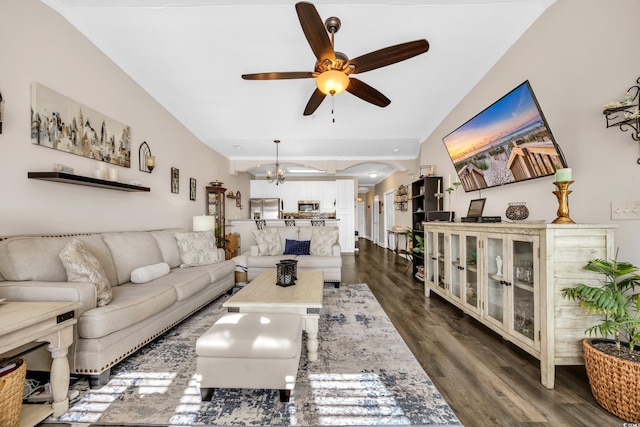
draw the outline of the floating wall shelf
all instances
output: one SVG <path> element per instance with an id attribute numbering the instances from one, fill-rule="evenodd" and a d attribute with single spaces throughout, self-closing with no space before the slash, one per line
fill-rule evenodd
<path id="1" fill-rule="evenodd" d="M 61 172 L 28 172 L 28 178 L 58 182 L 79 185 L 95 187 L 130 192 L 149 192 L 150 188 L 113 181 L 104 180 L 95 178 L 82 176 Z"/>

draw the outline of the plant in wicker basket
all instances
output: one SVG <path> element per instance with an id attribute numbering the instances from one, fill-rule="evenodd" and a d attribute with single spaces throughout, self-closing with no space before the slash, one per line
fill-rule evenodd
<path id="1" fill-rule="evenodd" d="M 589 261 L 584 268 L 604 276 L 599 285 L 580 284 L 562 290 L 562 295 L 571 300 L 577 300 L 588 313 L 602 315 L 600 322 L 584 331 L 590 335 L 597 335 L 603 337 L 614 337 L 614 340 L 606 339 L 584 339 L 583 344 L 585 365 L 592 392 L 597 403 L 610 412 L 625 420 L 640 424 L 640 293 L 635 292 L 636 287 L 640 287 L 640 278 L 637 267 L 627 262 L 620 262 L 616 259 L 609 261 L 597 259 Z M 623 349 L 622 339 L 629 341 L 624 343 Z"/>

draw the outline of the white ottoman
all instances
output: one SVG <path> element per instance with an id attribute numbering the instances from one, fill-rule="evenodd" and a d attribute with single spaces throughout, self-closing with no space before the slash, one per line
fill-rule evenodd
<path id="1" fill-rule="evenodd" d="M 201 375 L 201 395 L 204 401 L 214 388 L 279 389 L 281 402 L 288 402 L 296 379 L 301 351 L 302 331 L 301 316 L 293 314 L 228 313 L 218 320 L 196 341 L 197 373 Z"/>

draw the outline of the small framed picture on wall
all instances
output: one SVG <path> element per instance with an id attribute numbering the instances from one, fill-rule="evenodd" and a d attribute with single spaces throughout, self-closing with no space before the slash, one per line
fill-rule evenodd
<path id="1" fill-rule="evenodd" d="M 172 167 L 171 170 L 171 192 L 176 194 L 179 193 L 179 169 Z"/>
<path id="2" fill-rule="evenodd" d="M 195 201 L 196 199 L 196 179 L 194 178 L 190 178 L 190 199 L 191 201 Z"/>

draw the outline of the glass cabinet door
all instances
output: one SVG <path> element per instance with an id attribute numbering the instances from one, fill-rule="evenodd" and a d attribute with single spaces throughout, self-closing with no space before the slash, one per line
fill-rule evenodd
<path id="1" fill-rule="evenodd" d="M 436 251 L 434 241 L 434 231 L 425 231 L 424 236 L 424 270 L 425 283 L 432 287 L 436 286 L 435 285 L 434 264 L 435 255 Z"/>
<path id="2" fill-rule="evenodd" d="M 220 186 L 208 186 L 206 189 L 206 214 L 215 217 L 215 227 L 214 232 L 216 239 L 217 247 L 225 247 L 225 193 L 226 189 Z"/>
<path id="3" fill-rule="evenodd" d="M 464 242 L 463 262 L 464 268 L 463 272 L 464 276 L 463 303 L 467 306 L 473 309 L 474 312 L 479 312 L 478 265 L 477 261 L 478 253 L 478 238 L 474 235 L 466 235 L 464 238 Z"/>
<path id="4" fill-rule="evenodd" d="M 511 267 L 513 282 L 511 307 L 512 305 L 512 309 L 510 322 L 511 324 L 511 331 L 521 335 L 532 343 L 536 341 L 534 331 L 538 329 L 538 320 L 535 315 L 536 311 L 536 298 L 534 289 L 539 287 L 538 282 L 538 263 L 534 254 L 537 254 L 537 240 L 523 236 L 511 240 L 510 245 L 512 257 L 512 263 Z"/>
<path id="5" fill-rule="evenodd" d="M 461 235 L 452 233 L 449 236 L 449 246 L 450 250 L 448 262 L 448 278 L 450 287 L 449 291 L 451 296 L 460 301 L 461 295 L 462 274 L 463 270 L 461 256 Z"/>
<path id="6" fill-rule="evenodd" d="M 487 237 L 486 242 L 486 249 L 484 253 L 486 257 L 483 261 L 485 281 L 484 304 L 483 314 L 486 319 L 500 326 L 504 326 L 504 315 L 506 303 L 507 288 L 504 268 L 505 252 L 506 254 L 504 238 L 498 237 Z"/>
<path id="7" fill-rule="evenodd" d="M 436 259 L 434 262 L 434 274 L 437 278 L 437 287 L 443 291 L 447 291 L 447 287 L 445 279 L 445 236 L 444 232 L 435 232 L 435 241 Z"/>

